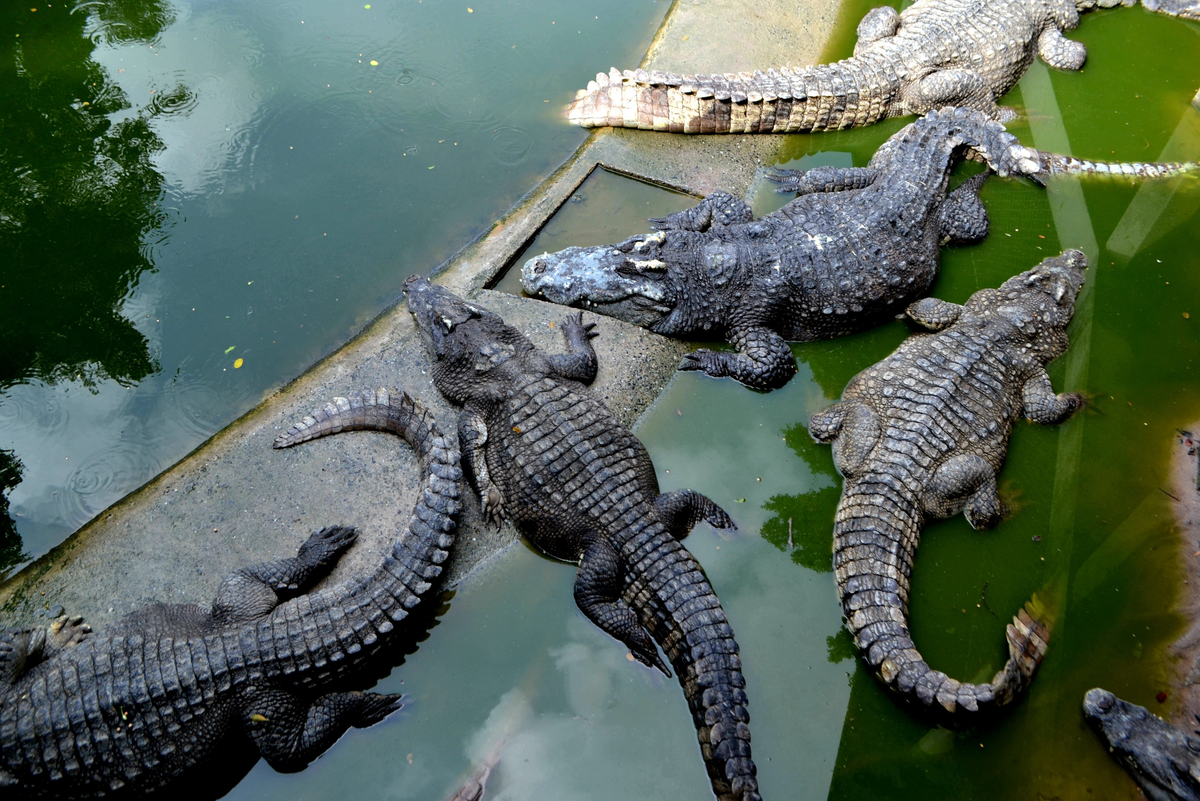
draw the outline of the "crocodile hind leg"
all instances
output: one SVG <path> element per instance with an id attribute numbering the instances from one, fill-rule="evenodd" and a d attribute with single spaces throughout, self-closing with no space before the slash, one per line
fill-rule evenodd
<path id="1" fill-rule="evenodd" d="M 488 431 L 485 414 L 468 403 L 463 409 L 458 422 L 458 434 L 461 451 L 461 458 L 480 498 L 482 514 L 489 523 L 499 526 L 507 514 L 503 494 L 497 485 L 493 483 L 488 469 L 485 448 L 488 441 Z"/>
<path id="2" fill-rule="evenodd" d="M 741 199 L 727 192 L 717 191 L 707 196 L 696 206 L 659 218 L 650 218 L 650 227 L 660 230 L 678 230 L 704 232 L 714 225 L 733 225 L 752 221 L 752 212 L 750 206 Z"/>
<path id="3" fill-rule="evenodd" d="M 960 69 L 946 69 L 933 72 L 913 83 L 902 93 L 905 113 L 920 115 L 945 106 L 957 106 L 981 111 L 999 122 L 1008 122 L 1016 118 L 1016 113 L 1011 109 L 997 105 L 989 85 L 981 76 L 972 71 Z"/>
<path id="4" fill-rule="evenodd" d="M 717 529 L 736 529 L 736 525 L 723 509 L 707 497 L 690 489 L 683 489 L 660 494 L 654 502 L 655 513 L 671 535 L 681 541 L 698 522 L 704 520 Z"/>
<path id="5" fill-rule="evenodd" d="M 774 169 L 766 173 L 767 180 L 778 185 L 777 190 L 780 194 L 791 194 L 802 195 L 860 189 L 871 185 L 878 178 L 879 170 L 871 167 L 844 167 L 822 166 L 809 169 L 793 170 Z"/>
<path id="6" fill-rule="evenodd" d="M 577 605 L 586 617 L 607 633 L 625 644 L 637 660 L 650 667 L 657 668 L 670 678 L 671 671 L 660 657 L 653 641 L 632 609 L 618 602 L 623 588 L 620 556 L 614 547 L 602 538 L 595 537 L 585 548 L 574 587 L 574 595 Z"/>
<path id="7" fill-rule="evenodd" d="M 995 471 L 987 461 L 978 455 L 956 455 L 940 465 L 927 486 L 922 500 L 924 509 L 928 514 L 938 517 L 949 517 L 962 511 L 973 528 L 982 530 L 991 528 L 998 524 L 1004 515 L 1004 506 L 998 494 Z"/>
<path id="8" fill-rule="evenodd" d="M 583 324 L 581 311 L 567 316 L 561 324 L 569 353 L 552 355 L 547 357 L 553 371 L 561 377 L 577 381 L 586 385 L 594 381 L 598 368 L 598 359 L 590 340 L 598 336 L 598 332 L 594 331 L 596 323 Z"/>
<path id="9" fill-rule="evenodd" d="M 811 417 L 809 423 L 809 433 L 813 440 L 820 443 L 829 443 L 834 441 L 840 432 L 846 417 L 848 403 L 840 402 L 815 413 Z"/>
<path id="10" fill-rule="evenodd" d="M 329 572 L 343 553 L 353 544 L 358 537 L 354 528 L 333 526 L 315 531 L 300 548 L 296 557 L 257 564 L 237 570 L 224 580 L 212 605 L 212 617 L 219 624 L 226 625 L 256 620 L 266 615 L 283 600 L 303 593 Z"/>
<path id="11" fill-rule="evenodd" d="M 379 722 L 401 707 L 401 696 L 359 692 L 344 692 L 330 693 L 308 702 L 280 689 L 260 689 L 249 695 L 242 713 L 243 724 L 262 756 L 273 769 L 282 772 L 300 771 L 323 753 L 351 727 L 365 728 Z"/>
<path id="12" fill-rule="evenodd" d="M 795 358 L 785 340 L 777 333 L 765 327 L 743 327 L 730 331 L 729 342 L 738 349 L 738 353 L 718 352 L 702 348 L 685 355 L 684 360 L 679 369 L 685 371 L 701 371 L 713 377 L 730 377 L 752 388 L 766 390 L 782 387 L 796 372 Z"/>
<path id="13" fill-rule="evenodd" d="M 988 214 L 978 195 L 981 188 L 990 173 L 985 171 L 964 181 L 961 185 L 948 195 L 939 212 L 939 221 L 942 244 L 967 244 L 976 243 L 986 238 L 990 226 Z"/>

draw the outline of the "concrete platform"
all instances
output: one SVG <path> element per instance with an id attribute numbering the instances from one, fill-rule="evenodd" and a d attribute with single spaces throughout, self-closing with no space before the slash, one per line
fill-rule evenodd
<path id="1" fill-rule="evenodd" d="M 368 385 L 405 389 L 425 402 L 447 430 L 453 430 L 458 412 L 443 401 L 425 374 L 429 360 L 403 303 L 386 310 L 359 335 L 290 384 L 267 396 L 260 404 L 168 470 L 103 513 L 54 550 L 0 585 L 0 629 L 24 623 L 57 604 L 99 626 L 150 601 L 209 603 L 222 575 L 243 564 L 290 555 L 311 530 L 334 523 L 358 526 L 361 539 L 331 577 L 335 582 L 375 564 L 411 511 L 415 489 L 415 461 L 404 443 L 388 435 L 366 432 L 341 435 L 283 451 L 271 450 L 272 439 L 292 422 L 330 398 Z M 444 265 L 436 280 L 490 308 L 527 333 L 540 346 L 561 350 L 561 335 L 551 326 L 566 313 L 562 308 L 485 289 L 598 165 L 703 195 L 719 188 L 745 195 L 761 163 L 775 155 L 783 139 L 769 136 L 694 137 L 605 129 L 593 134 L 575 155 L 487 232 Z M 669 12 L 641 67 L 680 71 L 729 71 L 816 61 L 833 28 L 841 2 L 760 0 L 750 8 L 734 0 L 678 0 Z M 598 318 L 600 373 L 594 389 L 626 424 L 633 425 L 669 382 L 687 346 L 608 318 Z M 449 566 L 447 581 L 458 583 L 517 539 L 511 524 L 496 530 L 483 525 L 472 497 L 462 516 L 459 543 Z M 581 88 L 591 76 L 579 75 Z"/>

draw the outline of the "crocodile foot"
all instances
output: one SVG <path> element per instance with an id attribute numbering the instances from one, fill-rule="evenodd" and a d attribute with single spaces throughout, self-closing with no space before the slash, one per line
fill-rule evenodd
<path id="1" fill-rule="evenodd" d="M 357 728 L 366 728 L 383 720 L 391 714 L 403 707 L 402 694 L 386 694 L 364 693 L 357 717 L 353 725 Z"/>
<path id="2" fill-rule="evenodd" d="M 90 636 L 92 631 L 91 626 L 83 622 L 82 616 L 71 616 L 63 615 L 50 624 L 47 630 L 47 645 L 56 650 L 64 649 L 79 644 Z"/>

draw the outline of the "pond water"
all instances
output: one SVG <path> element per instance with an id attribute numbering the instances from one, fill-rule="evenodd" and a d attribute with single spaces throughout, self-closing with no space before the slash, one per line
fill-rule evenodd
<path id="1" fill-rule="evenodd" d="M 805 429 L 809 415 L 836 399 L 853 374 L 888 354 L 910 331 L 898 321 L 852 337 L 794 346 L 800 372 L 784 389 L 766 394 L 692 373 L 678 375 L 639 427 L 665 490 L 688 486 L 707 493 L 734 515 L 742 533 L 726 538 L 702 526 L 686 540 L 720 595 L 742 648 L 760 781 L 765 799 L 1068 799 L 1133 797 L 1132 784 L 1083 724 L 1079 708 L 1084 691 L 1097 684 L 1165 713 L 1155 698 L 1174 672 L 1166 650 L 1182 629 L 1172 610 L 1181 586 L 1178 545 L 1164 491 L 1167 454 L 1177 428 L 1200 418 L 1200 185 L 1189 181 L 1143 187 L 1057 181 L 1048 189 L 992 178 L 983 190 L 993 232 L 982 245 L 946 251 L 935 295 L 957 302 L 1069 246 L 1085 249 L 1093 263 L 1071 330 L 1073 346 L 1050 370 L 1055 386 L 1093 395 L 1090 409 L 1061 427 L 1019 426 L 1000 483 L 1018 511 L 993 532 L 978 533 L 958 518 L 929 526 L 916 559 L 910 612 L 915 640 L 931 664 L 963 679 L 987 680 L 1004 660 L 1003 624 L 1035 593 L 1056 615 L 1049 653 L 1024 700 L 991 724 L 956 732 L 924 726 L 898 705 L 857 658 L 842 624 L 829 566 L 831 522 L 840 487 L 828 448 L 811 443 Z M 376 728 L 352 732 L 302 774 L 284 777 L 259 763 L 229 795 L 238 799 L 445 799 L 480 765 L 493 763 L 487 798 L 583 800 L 711 798 L 679 685 L 626 660 L 625 650 L 585 620 L 570 600 L 574 570 L 518 547 L 451 598 L 417 650 L 378 683 L 381 691 L 409 693 L 406 709 Z M 374 166 L 357 165 L 353 180 L 291 162 L 294 184 L 251 219 L 273 231 L 271 247 L 286 255 L 249 263 L 235 244 L 250 240 L 245 211 L 229 207 L 267 184 L 196 197 L 162 244 L 149 246 L 159 272 L 145 272 L 123 307 L 143 309 L 135 304 L 151 281 L 166 281 L 162 259 L 198 218 L 217 240 L 191 243 L 213 261 L 178 263 L 196 293 L 210 286 L 212 326 L 179 329 L 176 354 L 193 347 L 230 415 L 254 395 L 236 388 L 256 354 L 293 353 L 287 365 L 266 357 L 260 390 L 291 375 L 360 322 L 351 314 L 330 323 L 342 287 L 354 284 L 368 317 L 404 273 L 436 262 L 412 259 L 380 204 L 391 188 Z M 1074 36 L 1088 45 L 1092 59 L 1082 74 L 1054 73 L 1037 64 L 1006 101 L 1024 113 L 1012 129 L 1026 143 L 1081 155 L 1118 159 L 1195 158 L 1200 152 L 1200 115 L 1189 103 L 1200 82 L 1200 26 L 1129 8 L 1088 14 Z M 619 218 L 598 242 L 646 231 L 639 218 L 676 210 L 687 198 L 597 171 L 530 248 L 552 249 L 584 235 L 581 210 L 603 208 Z M 781 165 L 863 164 L 903 120 L 859 131 L 787 137 Z M 279 339 L 239 318 L 260 281 L 271 285 L 279 308 L 315 287 L 311 306 L 276 314 L 280 330 L 310 320 L 328 335 L 322 340 Z M 433 204 L 482 225 L 508 201 L 466 213 L 474 188 L 409 176 L 417 189 L 397 200 L 410 216 Z M 380 124 L 371 131 L 312 133 L 329 147 L 380 148 L 396 156 L 404 136 Z M 324 224 L 289 226 L 297 197 L 311 197 L 310 217 L 326 212 L 342 223 L 340 249 L 322 257 Z M 548 112 L 513 116 L 532 134 L 570 139 Z M 364 102 L 357 95 L 335 114 L 314 91 L 309 108 L 333 127 Z M 848 54 L 854 25 L 868 5 L 854 0 L 830 56 Z M 634 63 L 645 41 L 623 54 L 580 55 L 577 64 Z M 240 371 L 231 368 L 242 331 L 259 336 Z M 784 202 L 759 183 L 751 200 L 760 214 Z M 274 151 L 291 145 L 301 114 L 276 129 Z M 283 278 L 297 262 L 323 264 L 300 280 Z M 255 172 L 233 166 L 218 181 L 244 181 Z M 379 271 L 344 284 L 343 267 Z M 287 173 L 291 155 L 275 151 L 276 177 Z M 565 89 L 547 97 L 568 97 L 578 80 L 563 68 Z M 357 29 L 384 40 L 376 20 Z M 87 436 L 101 436 L 99 418 L 89 418 Z M 477 230 L 464 221 L 458 243 Z"/>
<path id="2" fill-rule="evenodd" d="M 164 469 L 277 387 L 347 340 L 397 296 L 404 276 L 436 267 L 488 227 L 578 147 L 588 133 L 565 123 L 561 114 L 577 83 L 601 64 L 637 62 L 669 5 L 665 0 L 621 0 L 595 7 L 566 0 L 491 0 L 473 6 L 420 0 L 246 4 L 152 0 L 100 0 L 79 4 L 39 1 L 0 7 L 0 131 L 0 430 L 0 490 L 8 490 L 7 510 L 0 507 L 0 571 L 47 551 L 108 505 Z"/>

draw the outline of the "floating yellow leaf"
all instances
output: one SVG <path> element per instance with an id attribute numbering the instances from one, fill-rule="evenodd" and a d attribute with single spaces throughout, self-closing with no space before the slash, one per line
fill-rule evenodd
<path id="1" fill-rule="evenodd" d="M 235 369 L 239 369 L 243 364 L 244 362 L 242 358 L 239 358 L 235 360 L 234 365 L 233 365 Z"/>
<path id="2" fill-rule="evenodd" d="M 371 66 L 378 66 L 379 62 L 375 60 L 372 60 L 369 62 Z"/>
<path id="3" fill-rule="evenodd" d="M 269 721 L 266 717 L 261 714 L 256 713 L 251 715 L 251 721 L 258 723 L 263 723 Z"/>
<path id="4" fill-rule="evenodd" d="M 235 347 L 237 346 L 231 346 L 224 350 L 224 352 L 226 355 L 230 353 L 237 348 Z"/>
<path id="5" fill-rule="evenodd" d="M 473 13 L 473 8 L 469 7 L 467 9 L 468 13 Z"/>

